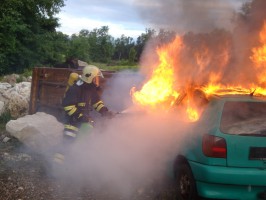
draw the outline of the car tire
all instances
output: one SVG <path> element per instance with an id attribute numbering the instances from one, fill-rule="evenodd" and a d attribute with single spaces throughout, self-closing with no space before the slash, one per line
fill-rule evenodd
<path id="1" fill-rule="evenodd" d="M 197 197 L 197 193 L 196 184 L 191 170 L 189 165 L 186 163 L 180 163 L 178 167 L 177 165 L 176 178 L 177 194 L 178 200 L 193 200 L 198 199 Z"/>

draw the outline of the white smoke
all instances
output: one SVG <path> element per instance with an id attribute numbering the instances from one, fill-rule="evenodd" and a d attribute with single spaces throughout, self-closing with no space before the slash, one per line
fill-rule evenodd
<path id="1" fill-rule="evenodd" d="M 71 174 L 70 178 L 82 187 L 87 186 L 101 188 L 107 187 L 112 189 L 113 191 L 117 191 L 119 195 L 128 196 L 143 186 L 151 184 L 161 177 L 166 176 L 171 167 L 171 162 L 177 154 L 179 149 L 184 141 L 185 128 L 184 124 L 178 122 L 178 117 L 165 114 L 156 114 L 132 113 L 125 115 L 120 115 L 103 123 L 100 128 L 94 130 L 90 135 L 79 138 L 72 148 L 70 162 L 66 162 L 64 166 L 68 168 L 67 178 Z"/>
<path id="2" fill-rule="evenodd" d="M 105 85 L 105 89 L 103 94 L 102 97 L 106 105 L 111 108 L 116 112 L 120 112 L 126 109 L 132 105 L 131 97 L 130 95 L 130 91 L 132 87 L 139 87 L 142 82 L 143 82 L 144 78 L 144 76 L 138 72 L 134 72 L 129 70 L 124 70 L 126 71 L 118 72 L 115 74 L 107 81 Z"/>
<path id="3" fill-rule="evenodd" d="M 103 96 L 105 97 L 105 103 L 110 105 L 109 110 L 116 108 L 129 111 L 121 114 L 117 114 L 114 118 L 110 119 L 99 118 L 93 131 L 86 135 L 80 136 L 71 148 L 71 152 L 63 166 L 53 172 L 68 183 L 70 179 L 77 189 L 86 187 L 101 190 L 108 188 L 124 198 L 128 198 L 139 189 L 148 185 L 151 185 L 171 172 L 172 163 L 183 143 L 186 135 L 186 124 L 180 120 L 183 116 L 175 112 L 168 112 L 158 109 L 157 113 L 148 113 L 133 106 L 128 97 L 130 88 L 139 84 L 144 78 L 135 72 L 123 72 L 117 74 L 115 78 L 108 80 L 106 92 Z"/>

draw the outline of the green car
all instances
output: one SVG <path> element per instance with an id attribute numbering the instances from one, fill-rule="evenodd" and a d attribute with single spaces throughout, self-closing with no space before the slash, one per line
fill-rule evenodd
<path id="1" fill-rule="evenodd" d="M 194 200 L 200 197 L 214 199 L 241 199 L 245 200 L 258 199 L 266 199 L 266 98 L 240 95 L 228 95 L 230 96 L 216 97 L 210 100 L 200 118 L 193 126 L 190 138 L 181 152 L 176 157 L 172 165 L 177 187 L 178 200 Z"/>

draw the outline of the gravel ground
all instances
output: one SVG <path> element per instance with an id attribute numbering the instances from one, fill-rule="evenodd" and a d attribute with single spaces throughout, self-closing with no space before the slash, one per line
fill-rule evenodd
<path id="1" fill-rule="evenodd" d="M 149 185 L 141 186 L 129 196 L 124 196 L 107 187 L 94 189 L 90 187 L 75 187 L 75 184 L 71 181 L 64 180 L 47 175 L 47 162 L 39 155 L 34 155 L 25 148 L 20 142 L 8 135 L 4 130 L 0 130 L 0 199 L 3 200 L 117 200 L 121 199 L 132 200 L 154 200 L 152 199 L 161 200 L 176 199 L 176 196 L 174 192 L 173 185 L 170 181 L 164 178 L 153 182 Z"/>

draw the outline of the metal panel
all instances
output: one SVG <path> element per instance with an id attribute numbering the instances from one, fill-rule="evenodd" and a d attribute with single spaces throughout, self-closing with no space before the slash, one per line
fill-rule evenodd
<path id="1" fill-rule="evenodd" d="M 63 110 L 61 106 L 61 102 L 66 88 L 68 79 L 71 72 L 75 72 L 81 75 L 81 70 L 77 70 L 66 68 L 53 68 L 41 67 L 37 67 L 33 69 L 32 78 L 31 93 L 29 110 L 29 114 L 33 114 L 39 111 L 46 112 L 55 116 L 60 120 L 62 118 Z M 104 75 L 105 79 L 101 80 L 101 85 L 104 89 L 104 85 L 107 79 L 111 77 L 115 72 L 113 71 L 102 71 L 103 75 Z"/>

